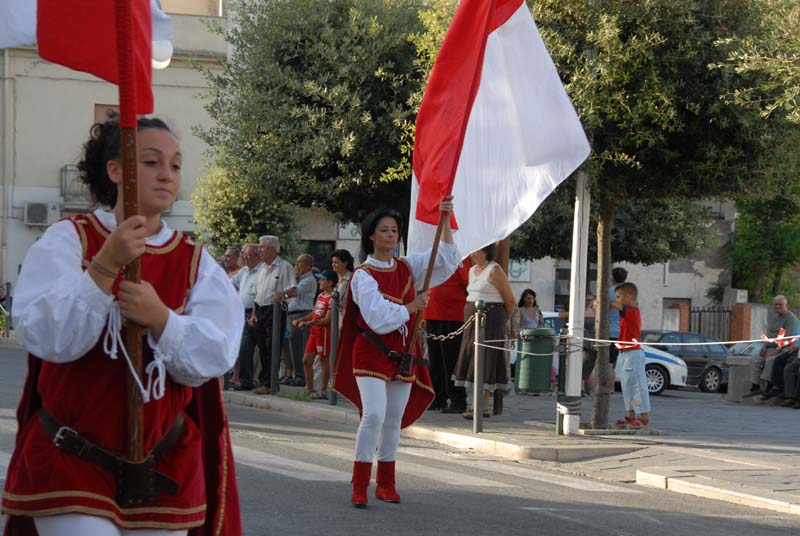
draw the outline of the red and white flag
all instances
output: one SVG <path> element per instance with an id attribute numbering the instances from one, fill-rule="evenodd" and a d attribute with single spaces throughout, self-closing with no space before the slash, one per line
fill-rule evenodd
<path id="1" fill-rule="evenodd" d="M 77 70 L 87 72 L 112 83 L 119 84 L 115 14 L 115 2 L 111 0 L 93 2 L 84 0 L 5 0 L 0 0 L 0 49 L 37 45 L 39 54 L 44 59 Z M 133 40 L 131 47 L 136 98 L 135 114 L 152 114 L 153 108 L 151 56 L 153 40 L 170 41 L 172 37 L 172 21 L 161 9 L 157 0 L 130 0 L 132 18 Z"/>
<path id="2" fill-rule="evenodd" d="M 531 216 L 547 196 L 585 160 L 591 151 L 586 136 L 524 0 L 461 0 L 436 59 L 417 119 L 414 152 L 409 237 L 408 252 L 422 251 L 431 247 L 439 217 L 438 205 L 442 196 L 452 193 L 454 197 L 453 229 L 458 250 L 465 255 L 490 243 L 505 238 Z"/>

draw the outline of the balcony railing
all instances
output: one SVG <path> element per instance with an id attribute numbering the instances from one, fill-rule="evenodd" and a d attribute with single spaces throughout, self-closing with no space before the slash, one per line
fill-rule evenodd
<path id="1" fill-rule="evenodd" d="M 61 186 L 61 196 L 64 200 L 65 208 L 88 209 L 92 204 L 92 200 L 88 186 L 80 180 L 78 167 L 74 165 L 67 164 L 62 167 L 60 172 Z"/>

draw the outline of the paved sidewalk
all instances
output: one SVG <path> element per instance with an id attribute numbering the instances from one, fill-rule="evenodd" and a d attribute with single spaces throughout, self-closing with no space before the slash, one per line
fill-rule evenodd
<path id="1" fill-rule="evenodd" d="M 670 391 L 652 399 L 651 435 L 611 435 L 559 436 L 555 434 L 555 398 L 551 396 L 529 396 L 509 394 L 505 399 L 504 414 L 484 420 L 484 433 L 471 433 L 472 423 L 461 416 L 430 411 L 414 425 L 403 431 L 406 436 L 441 443 L 478 454 L 537 461 L 553 469 L 612 481 L 633 483 L 787 513 L 800 514 L 800 411 L 777 407 L 727 403 L 718 395 L 687 391 Z M 229 402 L 358 426 L 358 416 L 353 407 L 339 396 L 339 405 L 299 400 L 303 389 L 282 387 L 280 396 L 263 396 L 229 391 L 224 393 Z M 610 420 L 616 420 L 623 412 L 621 395 L 615 394 L 612 398 Z M 587 422 L 591 414 L 591 398 L 585 398 L 582 405 L 582 419 Z"/>

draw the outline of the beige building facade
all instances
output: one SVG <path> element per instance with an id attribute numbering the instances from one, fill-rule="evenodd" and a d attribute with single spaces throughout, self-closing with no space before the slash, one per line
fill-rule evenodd
<path id="1" fill-rule="evenodd" d="M 86 190 L 77 178 L 76 164 L 80 156 L 81 145 L 88 137 L 90 126 L 118 102 L 117 87 L 94 77 L 44 61 L 37 54 L 35 48 L 0 50 L 0 171 L 2 182 L 0 193 L 0 283 L 10 282 L 13 286 L 27 250 L 43 233 L 48 225 L 62 217 L 90 210 L 92 206 Z M 191 132 L 193 127 L 212 123 L 199 96 L 207 89 L 206 79 L 190 62 L 210 65 L 227 54 L 227 44 L 220 36 L 209 31 L 206 23 L 214 18 L 224 22 L 222 0 L 162 0 L 162 5 L 174 20 L 174 56 L 168 68 L 153 72 L 154 114 L 167 122 L 179 138 L 184 156 L 183 181 L 178 201 L 166 218 L 171 226 L 183 230 L 194 230 L 193 208 L 188 201 L 198 179 L 205 171 L 204 157 L 205 144 Z"/>
<path id="2" fill-rule="evenodd" d="M 11 283 L 12 289 L 28 248 L 41 237 L 48 225 L 59 218 L 90 210 L 92 206 L 86 190 L 77 179 L 76 164 L 91 125 L 117 103 L 117 87 L 88 75 L 51 64 L 38 57 L 35 48 L 3 50 L 0 54 L 0 200 L 0 284 Z M 180 141 L 184 155 L 183 182 L 178 201 L 165 217 L 172 227 L 186 231 L 194 231 L 193 208 L 189 201 L 197 180 L 205 171 L 204 153 L 208 147 L 191 132 L 194 126 L 209 126 L 211 122 L 200 97 L 207 88 L 206 80 L 191 62 L 211 65 L 228 54 L 228 44 L 206 27 L 209 21 L 225 22 L 225 0 L 162 0 L 162 5 L 174 20 L 174 57 L 169 67 L 153 73 L 155 113 L 173 128 Z M 706 290 L 723 276 L 723 269 L 704 258 L 649 266 L 625 266 L 641 289 L 640 302 L 645 327 L 659 328 L 664 324 L 664 310 L 674 303 L 707 304 Z M 546 258 L 534 261 L 512 262 L 509 275 L 517 297 L 526 287 L 535 289 L 542 310 L 550 311 L 567 301 L 569 262 Z M 303 209 L 300 214 L 301 234 L 320 267 L 326 264 L 330 252 L 338 248 L 348 249 L 357 257 L 360 237 L 356 225 L 339 225 L 331 215 L 317 209 Z M 720 216 L 720 220 L 733 221 L 732 212 Z"/>

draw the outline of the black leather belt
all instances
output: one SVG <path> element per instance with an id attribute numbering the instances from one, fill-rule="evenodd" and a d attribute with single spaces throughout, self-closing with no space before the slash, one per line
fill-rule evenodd
<path id="1" fill-rule="evenodd" d="M 95 465 L 116 476 L 116 501 L 120 507 L 126 507 L 146 505 L 155 502 L 155 491 L 176 495 L 180 489 L 180 485 L 168 477 L 154 470 L 156 460 L 173 446 L 183 432 L 185 425 L 183 415 L 179 413 L 170 429 L 140 463 L 130 461 L 109 451 L 86 439 L 73 429 L 57 422 L 45 408 L 39 410 L 39 420 L 43 428 L 52 440 L 54 445 L 63 451 Z"/>
<path id="2" fill-rule="evenodd" d="M 411 372 L 411 365 L 415 364 L 428 367 L 430 361 L 415 357 L 410 352 L 397 352 L 388 348 L 386 345 L 376 334 L 369 330 L 359 330 L 362 336 L 380 351 L 389 359 L 398 363 L 398 373 L 402 376 L 410 376 Z"/>

